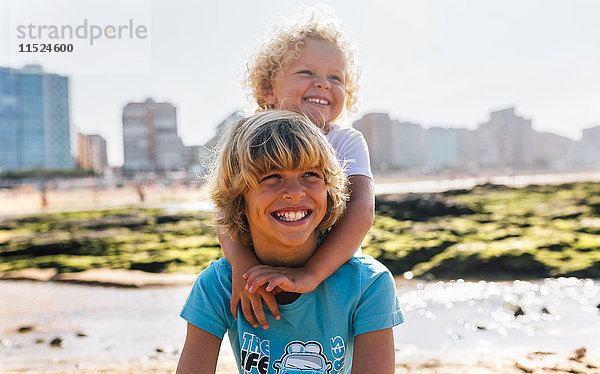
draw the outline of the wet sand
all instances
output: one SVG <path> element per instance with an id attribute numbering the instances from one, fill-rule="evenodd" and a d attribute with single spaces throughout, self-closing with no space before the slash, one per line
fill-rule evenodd
<path id="1" fill-rule="evenodd" d="M 56 269 L 32 269 L 34 268 L 16 271 L 0 273 L 0 280 L 20 280 L 67 283 L 97 286 L 108 286 L 122 288 L 140 288 L 163 287 L 191 286 L 197 275 L 193 274 L 177 273 L 169 274 L 151 273 L 138 270 L 110 269 L 94 269 L 73 273 L 57 273 Z"/>
<path id="2" fill-rule="evenodd" d="M 160 286 L 150 283 L 129 288 L 130 283 L 140 282 L 135 273 L 112 273 L 111 287 L 95 287 L 78 284 L 66 284 L 49 281 L 0 281 L 0 299 L 11 300 L 0 311 L 0 373 L 173 373 L 185 333 L 185 324 L 177 315 L 190 287 L 177 282 L 170 285 L 168 276 Z M 592 342 L 597 335 L 591 330 L 592 337 L 577 333 L 559 338 L 567 341 L 551 349 L 546 349 L 544 338 L 538 336 L 529 350 L 509 351 L 501 340 L 493 341 L 487 351 L 481 352 L 471 339 L 477 335 L 493 339 L 493 325 L 481 332 L 462 331 L 462 342 L 455 342 L 453 351 L 442 349 L 439 341 L 446 339 L 451 342 L 453 336 L 444 337 L 443 326 L 451 327 L 458 333 L 460 328 L 452 325 L 450 315 L 464 315 L 463 308 L 479 308 L 479 304 L 469 307 L 470 300 L 476 300 L 477 296 L 468 296 L 482 293 L 483 285 L 476 283 L 465 285 L 459 282 L 429 283 L 424 286 L 399 280 L 398 285 L 401 302 L 406 311 L 407 322 L 399 327 L 394 333 L 402 335 L 400 345 L 397 338 L 397 373 L 600 373 L 600 353 Z M 590 281 L 573 284 L 574 280 L 565 280 L 560 292 L 569 293 L 578 287 L 589 290 L 572 297 L 579 298 L 586 294 L 588 301 L 598 302 L 597 284 Z M 222 346 L 217 373 L 237 373 L 229 343 L 225 340 Z M 424 300 L 430 305 L 421 309 L 438 313 L 438 320 L 429 320 L 425 312 L 420 319 L 416 309 Z M 527 282 L 515 282 L 512 289 L 527 295 L 535 284 Z M 455 304 L 451 309 L 441 306 L 436 310 L 432 296 L 441 293 L 445 294 L 442 302 Z M 419 343 L 418 330 L 429 348 L 411 351 L 411 345 Z M 50 348 L 49 341 L 59 335 L 65 343 L 62 348 Z M 458 301 L 445 298 L 454 294 L 466 295 L 464 307 Z M 508 284 L 489 283 L 485 288 L 485 293 Z M 600 320 L 600 315 L 588 309 L 585 314 L 593 321 Z M 31 325 L 31 331 L 19 333 L 18 328 Z M 522 330 L 531 327 L 520 318 Z M 570 328 L 563 319 L 562 325 L 550 328 Z M 560 282 L 552 281 L 547 287 L 558 287 Z M 122 283 L 126 288 L 114 288 L 115 283 Z M 30 273 L 31 278 L 41 278 L 41 274 Z M 101 284 L 103 279 L 99 276 L 93 284 Z M 421 297 L 415 292 L 425 292 Z M 587 328 L 579 323 L 579 329 Z M 543 324 L 534 324 L 539 329 Z M 505 347 L 495 346 L 496 342 Z"/>

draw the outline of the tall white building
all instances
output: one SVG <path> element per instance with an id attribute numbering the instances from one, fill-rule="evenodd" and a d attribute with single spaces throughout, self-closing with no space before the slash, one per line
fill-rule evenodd
<path id="1" fill-rule="evenodd" d="M 582 139 L 576 143 L 574 147 L 574 158 L 577 166 L 582 167 L 592 168 L 596 170 L 600 169 L 600 126 L 595 126 L 595 127 L 584 129 L 582 132 Z"/>
<path id="2" fill-rule="evenodd" d="M 597 126 L 585 129 L 582 130 L 582 141 L 588 142 L 596 146 L 599 151 L 600 149 L 600 125 L 598 126 Z"/>
<path id="3" fill-rule="evenodd" d="M 393 126 L 392 121 L 386 113 L 369 113 L 353 123 L 353 127 L 362 133 L 369 147 L 369 154 L 372 170 L 382 171 L 394 168 L 393 152 L 394 146 L 393 140 L 391 135 Z"/>
<path id="4" fill-rule="evenodd" d="M 530 120 L 516 115 L 514 107 L 510 107 L 496 112 L 491 112 L 489 121 L 480 124 L 477 130 L 478 136 L 478 144 L 479 148 L 478 152 L 480 156 L 479 162 L 482 166 L 505 167 L 528 167 L 534 165 L 536 156 L 536 147 L 534 131 Z"/>
<path id="5" fill-rule="evenodd" d="M 457 165 L 459 158 L 459 135 L 457 129 L 452 128 L 432 127 L 426 130 L 425 135 L 426 165 L 433 170 L 438 170 L 449 167 L 453 167 Z"/>
<path id="6" fill-rule="evenodd" d="M 158 103 L 149 98 L 144 103 L 128 103 L 123 110 L 123 125 L 124 159 L 123 171 L 127 173 L 142 172 L 157 172 L 178 170 L 186 167 L 186 152 L 177 130 L 176 108 L 171 103 Z"/>
<path id="7" fill-rule="evenodd" d="M 383 113 L 369 113 L 353 123 L 353 127 L 360 131 L 363 135 L 369 147 L 369 154 L 371 162 L 371 166 L 374 171 L 379 171 L 408 169 L 423 166 L 425 162 L 425 153 L 424 155 L 425 141 L 424 130 L 420 125 L 407 122 L 400 122 L 396 120 L 391 120 L 387 114 Z"/>
<path id="8" fill-rule="evenodd" d="M 394 120 L 392 128 L 393 151 L 392 149 L 393 164 L 395 169 L 413 169 L 425 166 L 425 130 L 421 125 L 408 122 L 402 122 Z"/>
<path id="9" fill-rule="evenodd" d="M 476 131 L 463 128 L 456 129 L 458 145 L 458 158 L 457 163 L 459 168 L 469 172 L 474 172 L 478 170 L 480 157 L 479 156 L 478 135 Z"/>
<path id="10" fill-rule="evenodd" d="M 238 111 L 235 111 L 222 121 L 216 128 L 215 135 L 203 146 L 209 151 L 215 150 L 219 143 L 226 135 L 232 125 L 244 118 L 242 114 Z"/>
<path id="11" fill-rule="evenodd" d="M 535 159 L 535 163 L 537 167 L 553 169 L 554 170 L 570 170 L 574 160 L 574 152 L 575 142 L 568 138 L 551 133 L 543 132 L 535 132 L 536 144 L 536 148 L 537 154 Z"/>

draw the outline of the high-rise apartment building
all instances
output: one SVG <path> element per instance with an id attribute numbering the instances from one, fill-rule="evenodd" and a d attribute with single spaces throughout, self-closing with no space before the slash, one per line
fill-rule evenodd
<path id="1" fill-rule="evenodd" d="M 425 150 L 425 143 L 424 130 L 420 125 L 407 122 L 400 122 L 396 120 L 391 120 L 387 114 L 381 113 L 369 113 L 353 123 L 353 127 L 360 131 L 363 135 L 369 147 L 369 153 L 372 169 L 376 171 L 407 169 L 423 166 L 425 159 L 424 148 Z"/>
<path id="2" fill-rule="evenodd" d="M 479 163 L 483 166 L 506 167 L 528 167 L 534 165 L 536 156 L 535 130 L 533 130 L 531 120 L 516 115 L 513 106 L 499 111 L 491 112 L 489 121 L 480 124 L 477 130 L 478 136 L 478 153 L 480 156 Z"/>
<path id="3" fill-rule="evenodd" d="M 582 141 L 588 142 L 594 145 L 600 150 L 600 125 L 598 126 L 597 126 L 585 129 L 582 130 Z"/>
<path id="4" fill-rule="evenodd" d="M 72 169 L 74 165 L 74 158 L 71 152 L 71 133 L 70 116 L 69 81 L 68 77 L 55 74 L 45 73 L 39 65 L 29 65 L 22 69 L 0 68 L 0 170 L 61 169 Z"/>
<path id="5" fill-rule="evenodd" d="M 393 162 L 393 152 L 394 144 L 391 136 L 392 130 L 392 121 L 386 113 L 369 113 L 353 123 L 353 127 L 362 133 L 369 147 L 369 155 L 372 169 L 376 171 L 390 169 L 394 167 Z"/>
<path id="6" fill-rule="evenodd" d="M 158 103 L 149 98 L 144 103 L 128 103 L 123 110 L 124 172 L 128 173 L 143 172 L 157 172 L 178 170 L 186 167 L 186 153 L 185 148 L 177 132 L 176 108 L 171 103 Z"/>
<path id="7" fill-rule="evenodd" d="M 195 174 L 200 175 L 206 174 L 209 170 L 211 164 L 211 160 L 218 148 L 221 141 L 223 140 L 233 124 L 244 118 L 242 114 L 238 111 L 235 111 L 225 118 L 222 122 L 217 125 L 214 136 L 207 141 L 204 145 L 200 146 L 186 147 L 188 149 L 188 153 L 191 157 L 190 161 L 190 165 L 193 165 L 193 170 Z"/>
<path id="8" fill-rule="evenodd" d="M 555 170 L 569 170 L 573 163 L 575 141 L 568 138 L 551 133 L 545 132 L 535 132 L 536 148 L 535 146 L 536 152 L 535 163 L 536 167 L 545 168 L 549 168 Z"/>
<path id="9" fill-rule="evenodd" d="M 392 132 L 391 136 L 394 145 L 392 154 L 394 169 L 413 169 L 425 166 L 425 130 L 421 125 L 409 122 L 401 122 L 396 120 L 392 122 Z"/>
<path id="10" fill-rule="evenodd" d="M 600 126 L 596 126 L 582 130 L 582 138 L 574 145 L 574 158 L 577 166 L 591 168 L 596 170 L 600 169 Z"/>
<path id="11" fill-rule="evenodd" d="M 478 136 L 477 131 L 462 128 L 458 128 L 456 129 L 458 145 L 458 159 L 457 161 L 458 167 L 466 171 L 472 172 L 478 170 L 479 162 Z"/>
<path id="12" fill-rule="evenodd" d="M 205 143 L 204 148 L 210 151 L 214 150 L 218 145 L 220 141 L 224 138 L 232 125 L 237 122 L 244 118 L 240 112 L 236 111 L 225 118 L 222 122 L 218 124 L 215 131 L 215 135 Z"/>
<path id="13" fill-rule="evenodd" d="M 77 164 L 82 168 L 87 169 L 91 169 L 98 173 L 103 173 L 108 166 L 106 140 L 99 135 L 91 134 L 93 135 L 85 135 L 78 132 L 78 149 Z"/>
<path id="14" fill-rule="evenodd" d="M 425 131 L 426 165 L 433 170 L 439 170 L 444 168 L 457 166 L 459 158 L 459 134 L 457 130 L 453 128 L 431 127 Z"/>

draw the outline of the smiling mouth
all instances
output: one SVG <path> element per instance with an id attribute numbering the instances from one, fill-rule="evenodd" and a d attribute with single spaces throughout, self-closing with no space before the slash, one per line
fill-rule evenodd
<path id="1" fill-rule="evenodd" d="M 325 99 L 321 98 L 311 97 L 307 98 L 306 97 L 305 101 L 312 103 L 323 105 L 329 105 L 329 101 Z"/>
<path id="2" fill-rule="evenodd" d="M 313 212 L 310 210 L 302 210 L 298 211 L 282 211 L 270 213 L 274 218 L 280 221 L 289 222 L 296 222 L 301 220 L 309 216 Z"/>

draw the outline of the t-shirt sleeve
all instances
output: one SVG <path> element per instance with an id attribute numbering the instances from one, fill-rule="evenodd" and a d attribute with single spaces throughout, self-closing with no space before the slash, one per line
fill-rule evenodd
<path id="1" fill-rule="evenodd" d="M 202 271 L 196 279 L 180 314 L 181 317 L 190 323 L 222 339 L 228 328 L 229 302 L 229 294 L 227 291 L 225 268 L 224 264 L 220 261 L 214 261 L 206 269 Z"/>
<path id="2" fill-rule="evenodd" d="M 358 130 L 351 128 L 337 129 L 338 133 L 332 135 L 329 139 L 335 151 L 340 162 L 345 165 L 345 171 L 347 176 L 356 175 L 363 175 L 373 179 L 370 164 L 368 146 L 362 134 Z"/>
<path id="3" fill-rule="evenodd" d="M 384 329 L 393 327 L 403 322 L 403 317 L 398 300 L 396 296 L 394 282 L 392 275 L 383 265 L 379 264 L 384 270 L 374 271 L 371 270 L 371 265 L 366 265 L 369 269 L 363 270 L 361 276 L 361 287 L 364 287 L 361 297 L 354 312 L 353 319 L 353 332 L 355 336 L 360 334 Z"/>

